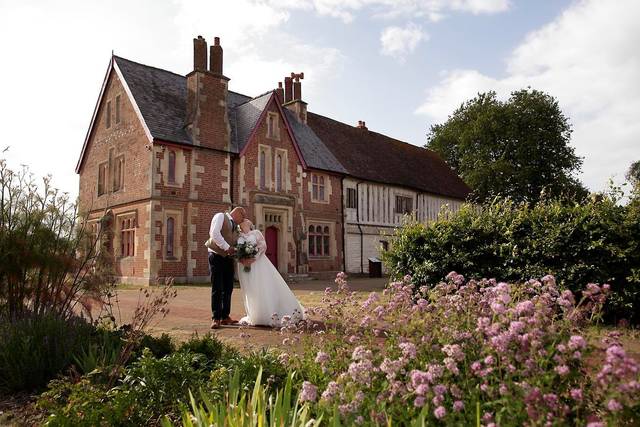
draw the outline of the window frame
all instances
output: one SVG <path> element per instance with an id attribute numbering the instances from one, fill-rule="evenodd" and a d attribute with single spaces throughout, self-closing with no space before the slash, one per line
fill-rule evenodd
<path id="1" fill-rule="evenodd" d="M 331 239 L 331 228 L 329 224 L 323 223 L 310 222 L 307 228 L 307 250 L 309 258 L 328 258 L 332 257 Z"/>
<path id="2" fill-rule="evenodd" d="M 278 115 L 277 113 L 269 111 L 267 114 L 267 138 L 275 140 L 280 140 L 280 133 Z"/>
<path id="3" fill-rule="evenodd" d="M 396 194 L 395 207 L 395 213 L 401 215 L 410 214 L 414 211 L 413 202 L 413 197 L 404 195 L 400 195 Z"/>
<path id="4" fill-rule="evenodd" d="M 326 187 L 327 186 L 326 181 L 325 176 L 321 174 L 312 173 L 311 178 L 311 185 L 312 189 L 311 194 L 311 198 L 313 202 L 328 203 L 328 195 Z"/>
<path id="5" fill-rule="evenodd" d="M 168 160 L 167 173 L 167 180 L 168 184 L 176 184 L 176 152 L 173 150 L 169 150 L 168 155 L 167 162 Z"/>
<path id="6" fill-rule="evenodd" d="M 275 190 L 280 193 L 283 189 L 282 180 L 283 182 L 283 157 L 281 153 L 276 152 L 275 157 L 276 155 L 275 164 Z"/>
<path id="7" fill-rule="evenodd" d="M 117 124 L 121 123 L 121 95 L 116 95 L 115 100 L 115 121 L 114 119 L 115 124 Z"/>
<path id="8" fill-rule="evenodd" d="M 103 195 L 108 193 L 108 162 L 103 162 L 98 164 L 97 183 L 97 196 L 99 197 Z"/>
<path id="9" fill-rule="evenodd" d="M 112 182 L 112 191 L 116 192 L 124 189 L 124 170 L 125 162 L 124 155 L 120 155 L 115 158 L 114 165 L 114 170 Z"/>
<path id="10" fill-rule="evenodd" d="M 266 168 L 266 151 L 264 150 L 260 150 L 259 153 L 258 165 L 259 171 L 259 183 L 258 187 L 263 190 L 267 189 L 266 188 L 266 177 L 267 173 Z"/>
<path id="11" fill-rule="evenodd" d="M 135 214 L 124 214 L 117 217 L 119 229 L 120 240 L 119 244 L 120 248 L 119 257 L 122 258 L 134 257 L 136 253 L 135 242 L 135 237 L 137 225 L 136 216 Z"/>
<path id="12" fill-rule="evenodd" d="M 112 125 L 111 116 L 111 100 L 106 101 L 105 114 L 105 127 L 106 129 L 110 129 Z"/>
<path id="13" fill-rule="evenodd" d="M 166 234 L 167 240 L 165 250 L 165 254 L 166 258 L 171 259 L 175 259 L 175 218 L 172 216 L 168 216 L 166 222 L 166 228 L 167 226 Z"/>
<path id="14" fill-rule="evenodd" d="M 347 188 L 346 207 L 346 208 L 351 209 L 357 209 L 358 206 L 357 189 L 353 188 Z"/>

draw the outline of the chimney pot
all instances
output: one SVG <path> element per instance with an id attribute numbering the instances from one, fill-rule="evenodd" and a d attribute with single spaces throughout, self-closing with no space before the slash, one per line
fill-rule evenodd
<path id="1" fill-rule="evenodd" d="M 292 81 L 292 77 L 285 77 L 284 82 L 284 102 L 286 103 L 291 101 L 293 96 Z"/>
<path id="2" fill-rule="evenodd" d="M 220 44 L 220 38 L 215 36 L 214 40 L 214 44 L 210 48 L 210 60 L 209 71 L 215 74 L 219 75 L 223 75 L 223 50 Z"/>
<path id="3" fill-rule="evenodd" d="M 199 35 L 198 37 L 193 39 L 194 45 L 194 70 L 199 71 L 206 71 L 207 57 L 207 45 L 206 41 L 203 37 Z"/>
<path id="4" fill-rule="evenodd" d="M 358 123 L 357 128 L 365 130 L 369 129 L 366 126 L 366 125 L 365 121 L 359 120 Z"/>
<path id="5" fill-rule="evenodd" d="M 284 103 L 284 90 L 282 82 L 278 82 L 278 88 L 276 89 L 276 93 L 278 100 L 279 103 L 282 104 Z"/>

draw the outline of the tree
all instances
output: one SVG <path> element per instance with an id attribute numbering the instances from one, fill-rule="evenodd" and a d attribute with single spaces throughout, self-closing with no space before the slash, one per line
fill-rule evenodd
<path id="1" fill-rule="evenodd" d="M 427 147 L 437 152 L 462 178 L 473 190 L 472 197 L 477 201 L 486 201 L 498 196 L 509 197 L 516 201 L 536 202 L 543 195 L 554 197 L 583 198 L 588 192 L 573 175 L 580 170 L 582 159 L 575 154 L 574 148 L 569 145 L 572 130 L 568 119 L 560 110 L 557 100 L 548 94 L 536 90 L 524 89 L 512 93 L 507 101 L 498 100 L 495 92 L 482 93 L 461 105 L 448 119 L 445 123 L 433 125 L 428 136 Z"/>
<path id="2" fill-rule="evenodd" d="M 629 168 L 626 174 L 626 177 L 629 182 L 635 187 L 640 185 L 640 160 L 632 163 Z"/>

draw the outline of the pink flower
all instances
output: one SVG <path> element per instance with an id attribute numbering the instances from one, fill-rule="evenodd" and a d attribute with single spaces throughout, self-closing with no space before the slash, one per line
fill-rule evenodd
<path id="1" fill-rule="evenodd" d="M 586 346 L 586 342 L 584 338 L 582 336 L 578 335 L 575 335 L 571 336 L 569 341 L 568 346 L 571 350 L 575 350 L 584 349 Z"/>
<path id="2" fill-rule="evenodd" d="M 415 358 L 417 353 L 416 351 L 416 347 L 413 343 L 409 342 L 404 342 L 399 344 L 400 349 L 401 349 L 404 356 L 405 357 L 410 360 Z"/>
<path id="3" fill-rule="evenodd" d="M 569 367 L 566 365 L 560 365 L 556 367 L 555 366 L 555 370 L 559 375 L 563 376 L 567 375 L 570 371 Z"/>
<path id="4" fill-rule="evenodd" d="M 438 406 L 434 411 L 434 415 L 437 419 L 441 419 L 446 416 L 446 409 L 442 406 Z"/>
<path id="5" fill-rule="evenodd" d="M 423 407 L 426 401 L 425 397 L 421 396 L 417 396 L 414 401 L 414 406 L 417 407 Z"/>
<path id="6" fill-rule="evenodd" d="M 570 391 L 571 398 L 577 401 L 581 401 L 583 399 L 583 395 L 582 390 L 583 389 L 575 388 Z"/>
<path id="7" fill-rule="evenodd" d="M 352 354 L 352 359 L 355 360 L 361 360 L 370 359 L 372 355 L 372 352 L 364 347 L 365 346 L 359 346 L 354 349 L 354 350 Z"/>
<path id="8" fill-rule="evenodd" d="M 302 390 L 300 396 L 300 401 L 304 403 L 306 401 L 313 402 L 317 399 L 317 387 L 308 381 L 304 381 L 302 385 Z"/>
<path id="9" fill-rule="evenodd" d="M 331 401 L 336 394 L 337 394 L 339 390 L 339 386 L 335 381 L 331 381 L 327 386 L 326 390 L 322 393 L 321 399 L 327 401 Z"/>
<path id="10" fill-rule="evenodd" d="M 320 351 L 319 350 L 315 359 L 315 362 L 320 364 L 322 365 L 329 361 L 329 356 L 327 353 Z"/>
<path id="11" fill-rule="evenodd" d="M 453 410 L 457 412 L 459 412 L 464 409 L 464 402 L 458 400 L 453 403 Z"/>
<path id="12" fill-rule="evenodd" d="M 484 363 L 487 365 L 493 365 L 495 363 L 495 359 L 491 354 L 484 359 Z"/>
<path id="13" fill-rule="evenodd" d="M 607 407 L 609 411 L 613 412 L 617 412 L 623 409 L 622 405 L 616 400 L 614 399 L 610 399 L 607 403 Z"/>

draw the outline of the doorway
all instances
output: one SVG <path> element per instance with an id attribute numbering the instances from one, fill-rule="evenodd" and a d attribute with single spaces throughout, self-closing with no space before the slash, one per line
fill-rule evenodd
<path id="1" fill-rule="evenodd" d="M 278 268 L 278 229 L 274 226 L 268 226 L 265 231 L 265 238 L 267 246 L 266 254 L 268 258 L 275 267 Z"/>

